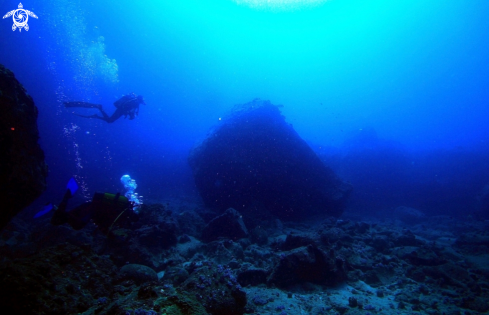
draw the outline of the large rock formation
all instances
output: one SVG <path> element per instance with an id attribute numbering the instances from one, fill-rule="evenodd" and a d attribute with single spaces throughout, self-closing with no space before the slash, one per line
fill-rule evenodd
<path id="1" fill-rule="evenodd" d="M 340 216 L 352 187 L 338 179 L 331 169 L 325 166 L 307 144 L 285 120 L 278 107 L 269 102 L 256 99 L 250 103 L 236 106 L 229 117 L 223 120 L 207 137 L 204 141 L 194 148 L 189 157 L 189 162 L 193 172 L 196 185 L 206 205 L 223 211 L 228 208 L 245 209 L 255 202 L 260 202 L 271 212 L 281 218 L 300 218 L 315 213 L 325 213 L 335 216 Z"/>
<path id="2" fill-rule="evenodd" d="M 18 82 L 11 71 L 0 65 L 0 201 L 2 205 L 0 209 L 0 230 L 18 213 L 27 206 L 45 190 L 46 186 L 47 167 L 44 160 L 44 153 L 37 142 L 39 138 L 37 124 L 38 111 L 32 99 L 26 92 L 22 85 Z"/>

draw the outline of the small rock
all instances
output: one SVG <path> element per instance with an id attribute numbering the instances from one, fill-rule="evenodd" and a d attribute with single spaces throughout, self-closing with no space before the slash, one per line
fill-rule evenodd
<path id="1" fill-rule="evenodd" d="M 356 298 L 354 297 L 350 297 L 349 296 L 348 301 L 349 306 L 353 308 L 358 306 L 358 302 Z"/>
<path id="2" fill-rule="evenodd" d="M 238 274 L 237 281 L 244 287 L 249 285 L 254 286 L 261 284 L 266 283 L 267 272 L 263 269 L 257 269 L 253 268 L 242 272 Z"/>
<path id="3" fill-rule="evenodd" d="M 122 280 L 133 280 L 137 285 L 147 282 L 154 281 L 158 281 L 158 275 L 154 270 L 149 267 L 143 265 L 135 264 L 129 264 L 122 267 L 120 271 L 120 276 Z"/>
<path id="4" fill-rule="evenodd" d="M 420 223 L 424 221 L 426 217 L 424 213 L 419 210 L 413 208 L 402 206 L 398 207 L 394 210 L 394 218 L 404 223 L 409 224 L 416 224 Z"/>

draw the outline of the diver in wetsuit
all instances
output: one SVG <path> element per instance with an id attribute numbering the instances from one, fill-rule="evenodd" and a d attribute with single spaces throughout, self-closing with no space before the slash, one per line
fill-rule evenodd
<path id="1" fill-rule="evenodd" d="M 85 108 L 95 108 L 100 110 L 102 117 L 96 114 L 90 115 L 82 115 L 74 113 L 75 115 L 86 118 L 92 118 L 104 120 L 108 123 L 112 123 L 118 119 L 123 115 L 125 119 L 128 115 L 130 120 L 132 120 L 138 115 L 139 111 L 139 104 L 145 104 L 143 96 L 132 93 L 122 97 L 114 103 L 115 108 L 116 106 L 116 111 L 110 116 L 103 110 L 102 105 L 98 104 L 94 104 L 85 102 L 64 102 L 65 107 L 70 108 L 78 107 Z"/>
<path id="2" fill-rule="evenodd" d="M 67 223 L 76 230 L 79 230 L 86 226 L 89 222 L 93 222 L 104 234 L 108 235 L 114 226 L 119 226 L 139 220 L 138 215 L 133 210 L 133 203 L 129 201 L 126 197 L 119 194 L 99 193 L 95 193 L 91 201 L 82 204 L 67 212 L 68 200 L 72 198 L 78 187 L 75 181 L 70 181 L 61 203 L 57 207 L 51 206 L 55 210 L 50 223 L 54 225 L 59 225 Z"/>

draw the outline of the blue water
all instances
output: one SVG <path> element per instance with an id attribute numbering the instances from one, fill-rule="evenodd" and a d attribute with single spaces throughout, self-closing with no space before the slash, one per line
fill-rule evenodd
<path id="1" fill-rule="evenodd" d="M 259 98 L 283 105 L 282 112 L 298 133 L 346 179 L 352 181 L 372 199 L 381 198 L 374 191 L 395 189 L 400 192 L 415 192 L 413 206 L 432 209 L 441 206 L 432 200 L 460 190 L 460 182 L 467 182 L 464 202 L 468 204 L 489 181 L 488 167 L 484 161 L 488 151 L 489 84 L 489 2 L 484 0 L 462 1 L 440 1 L 342 0 L 318 1 L 313 5 L 287 5 L 286 1 L 271 1 L 277 5 L 260 5 L 259 1 L 208 0 L 148 1 L 111 0 L 107 1 L 28 1 L 21 3 L 39 18 L 29 18 L 29 31 L 12 31 L 12 18 L 0 20 L 0 62 L 12 70 L 34 100 L 39 110 L 40 143 L 45 152 L 50 171 L 48 189 L 39 202 L 49 202 L 61 197 L 68 178 L 75 175 L 81 187 L 80 198 L 88 199 L 95 191 L 116 191 L 121 189 L 120 177 L 128 172 L 138 183 L 138 191 L 148 201 L 196 194 L 186 157 L 192 146 L 235 105 Z M 112 103 L 129 92 L 144 95 L 147 106 L 141 106 L 139 116 L 133 121 L 121 119 L 113 124 L 77 117 L 62 106 L 62 101 L 85 101 L 102 104 L 110 114 L 114 109 Z M 369 149 L 368 161 L 340 163 L 337 156 L 349 152 L 362 152 Z M 2 14 L 17 8 L 19 1 L 3 0 L 0 4 Z M 357 136 L 371 131 L 376 135 L 374 143 Z M 421 195 L 428 184 L 440 194 Z M 355 170 L 372 169 L 361 177 Z M 95 110 L 82 109 L 79 113 L 92 114 Z M 411 170 L 404 165 L 422 165 Z"/>

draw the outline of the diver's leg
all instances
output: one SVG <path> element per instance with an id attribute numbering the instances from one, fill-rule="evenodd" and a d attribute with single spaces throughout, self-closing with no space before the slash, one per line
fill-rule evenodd
<path id="1" fill-rule="evenodd" d="M 99 109 L 103 116 L 103 118 L 101 118 L 109 123 L 114 122 L 109 120 L 111 119 L 108 115 L 103 109 L 101 106 L 97 109 Z"/>
<path id="2" fill-rule="evenodd" d="M 62 200 L 55 211 L 54 211 L 53 215 L 51 219 L 51 224 L 56 225 L 60 225 L 66 223 L 68 220 L 68 216 L 66 210 L 68 202 L 68 200 L 72 198 L 71 192 L 70 189 L 67 189 Z"/>
<path id="3" fill-rule="evenodd" d="M 98 104 L 94 104 L 86 102 L 64 102 L 65 107 L 70 108 L 76 107 L 89 108 L 96 108 L 101 109 L 102 107 L 102 105 Z"/>
<path id="4" fill-rule="evenodd" d="M 75 113 L 72 114 L 76 115 L 80 117 L 87 118 L 93 118 L 103 120 L 109 123 L 113 122 L 108 120 L 111 118 L 106 115 L 108 117 L 102 117 L 95 114 L 91 115 L 83 115 Z"/>
<path id="5" fill-rule="evenodd" d="M 109 123 L 112 123 L 121 117 L 124 113 L 119 107 L 109 118 L 107 115 L 107 120 L 105 120 Z"/>
<path id="6" fill-rule="evenodd" d="M 65 107 L 68 108 L 94 108 L 99 109 L 99 110 L 103 116 L 101 117 L 97 115 L 83 115 L 75 113 L 72 114 L 74 114 L 81 117 L 87 118 L 91 118 L 100 119 L 105 121 L 111 123 L 110 118 L 104 110 L 103 111 L 102 105 L 98 104 L 94 104 L 85 102 L 64 102 Z"/>
<path id="7" fill-rule="evenodd" d="M 117 120 L 120 116 L 113 114 L 112 116 L 107 119 L 109 120 L 105 120 L 109 123 L 112 123 Z"/>

